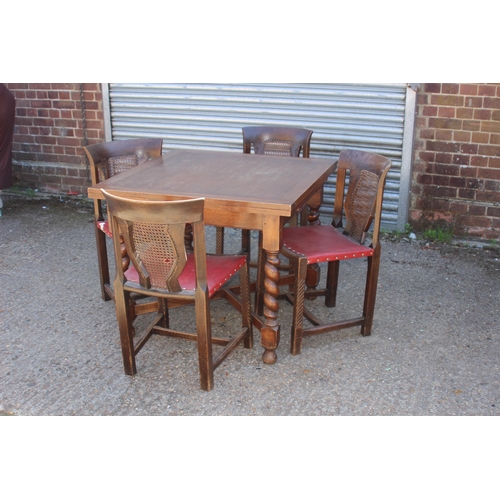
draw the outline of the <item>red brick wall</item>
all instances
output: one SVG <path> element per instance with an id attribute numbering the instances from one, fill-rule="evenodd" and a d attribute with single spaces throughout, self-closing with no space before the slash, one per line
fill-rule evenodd
<path id="1" fill-rule="evenodd" d="M 454 230 L 455 235 L 479 238 L 500 239 L 500 84 L 477 84 L 435 83 L 424 84 L 418 95 L 418 102 L 413 168 L 412 191 L 410 206 L 410 223 L 418 229 L 425 229 L 439 225 Z"/>
<path id="2" fill-rule="evenodd" d="M 13 144 L 13 181 L 15 185 L 57 193 L 75 192 L 81 194 L 86 194 L 86 189 L 90 183 L 85 155 L 83 150 L 84 140 L 82 113 L 80 98 L 80 83 L 9 83 L 5 84 L 13 94 L 16 100 L 16 114 Z M 83 92 L 88 143 L 104 142 L 104 132 L 101 85 L 94 83 L 85 83 Z"/>

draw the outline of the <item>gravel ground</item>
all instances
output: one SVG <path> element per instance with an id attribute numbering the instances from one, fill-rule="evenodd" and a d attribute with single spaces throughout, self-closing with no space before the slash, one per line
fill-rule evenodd
<path id="1" fill-rule="evenodd" d="M 3 216 L 0 220 L 0 380 L 0 414 L 26 416 L 110 415 L 249 416 L 358 416 L 367 415 L 432 416 L 488 416 L 500 414 L 500 321 L 498 307 L 500 296 L 500 253 L 494 249 L 459 246 L 426 246 L 420 242 L 384 240 L 373 335 L 363 339 L 356 328 L 304 340 L 302 355 L 292 357 L 289 352 L 290 308 L 284 303 L 279 313 L 282 326 L 277 364 L 269 366 L 262 363 L 259 331 L 255 330 L 255 347 L 251 350 L 237 348 L 215 373 L 215 388 L 209 393 L 200 390 L 195 344 L 176 339 L 154 337 L 137 357 L 138 373 L 133 377 L 124 375 L 114 305 L 100 298 L 91 208 L 83 202 L 53 199 L 25 200 L 4 196 Z M 350 261 L 342 263 L 337 316 L 347 315 L 361 296 L 364 264 Z M 221 301 L 213 304 L 213 326 L 224 329 L 235 319 Z M 193 324 L 189 310 L 176 310 L 174 320 Z M 322 315 L 325 311 L 319 299 L 309 304 Z M 228 231 L 230 241 L 237 245 L 236 232 Z"/>

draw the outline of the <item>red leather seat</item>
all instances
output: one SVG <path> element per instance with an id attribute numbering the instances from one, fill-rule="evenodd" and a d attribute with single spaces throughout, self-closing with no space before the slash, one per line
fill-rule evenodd
<path id="1" fill-rule="evenodd" d="M 206 255 L 207 273 L 207 281 L 209 297 L 211 297 L 238 272 L 240 268 L 246 265 L 247 261 L 246 255 Z M 182 290 L 188 290 L 195 291 L 197 281 L 196 281 L 194 253 L 187 253 L 187 261 L 183 270 L 178 279 Z M 132 264 L 124 274 L 127 280 L 138 283 L 140 283 L 139 274 Z"/>
<path id="2" fill-rule="evenodd" d="M 112 238 L 112 234 L 108 219 L 103 221 L 96 221 L 97 227 L 105 234 L 109 237 Z"/>
<path id="3" fill-rule="evenodd" d="M 334 260 L 342 260 L 359 258 L 373 256 L 374 252 L 373 248 L 361 245 L 342 234 L 342 232 L 330 225 L 321 225 L 319 226 L 297 227 L 287 227 L 283 229 L 283 244 L 289 251 L 299 255 L 303 255 L 307 260 L 307 264 L 327 262 Z"/>

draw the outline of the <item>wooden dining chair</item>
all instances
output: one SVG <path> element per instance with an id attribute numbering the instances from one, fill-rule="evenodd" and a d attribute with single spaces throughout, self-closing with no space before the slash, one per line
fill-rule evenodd
<path id="1" fill-rule="evenodd" d="M 243 142 L 243 153 L 248 154 L 262 154 L 284 156 L 292 156 L 299 157 L 301 153 L 304 158 L 309 158 L 310 148 L 310 142 L 313 131 L 305 129 L 299 128 L 275 126 L 249 126 L 242 128 Z M 218 227 L 216 231 L 216 253 L 224 253 L 224 228 Z M 251 241 L 249 230 L 242 230 L 242 241 L 241 252 L 248 253 L 249 257 L 251 253 L 250 243 Z M 303 220 L 304 225 L 307 223 L 307 214 Z M 293 223 L 296 224 L 296 217 Z"/>
<path id="2" fill-rule="evenodd" d="M 313 131 L 308 129 L 291 127 L 275 126 L 248 126 L 242 128 L 243 142 L 243 153 L 248 154 L 259 154 L 281 156 L 287 156 L 309 158 L 310 154 L 310 144 Z M 262 252 L 262 234 L 259 232 L 258 257 L 256 262 L 250 261 L 249 267 L 257 267 L 257 276 L 255 306 L 258 314 L 263 314 L 264 259 Z M 313 224 L 319 224 L 319 213 L 320 205 L 314 204 L 306 205 L 293 215 L 288 223 L 292 226 Z M 309 267 L 307 282 L 308 290 L 314 290 L 320 281 L 319 266 L 314 265 Z M 251 255 L 251 231 L 242 229 L 242 238 L 241 251 Z M 288 265 L 284 264 L 279 265 L 279 270 L 289 270 Z"/>
<path id="3" fill-rule="evenodd" d="M 294 356 L 300 353 L 303 337 L 325 333 L 340 329 L 361 326 L 361 334 L 367 336 L 371 334 L 373 321 L 381 252 L 379 237 L 381 222 L 382 203 L 386 177 L 392 162 L 383 156 L 377 154 L 355 150 L 343 150 L 339 155 L 333 218 L 332 224 L 302 227 L 284 227 L 281 253 L 289 259 L 294 276 L 292 292 L 286 294 L 286 298 L 293 304 L 293 319 L 291 337 L 291 352 Z M 317 296 L 325 295 L 325 305 L 333 308 L 336 304 L 337 289 L 340 262 L 349 259 L 364 259 L 367 263 L 366 282 L 361 316 L 324 324 L 304 306 L 305 284 L 308 265 L 315 263 L 328 263 L 326 288 L 315 292 Z M 373 221 L 374 225 L 370 243 L 366 246 L 365 239 Z M 304 329 L 303 321 L 305 317 L 313 326 Z M 345 195 L 346 176 L 349 171 L 348 191 Z"/>
<path id="4" fill-rule="evenodd" d="M 161 155 L 163 139 L 129 139 L 95 144 L 84 147 L 90 166 L 92 186 L 113 176 Z M 107 250 L 106 245 L 106 237 L 111 237 L 109 222 L 105 216 L 105 208 L 103 200 L 94 200 L 94 209 L 95 231 L 102 299 L 107 300 L 114 299 L 114 293 L 111 285 Z M 123 254 L 121 258 L 124 267 L 128 268 L 129 260 L 122 245 Z"/>
<path id="5" fill-rule="evenodd" d="M 114 196 L 103 190 L 112 221 L 112 230 L 115 255 L 118 263 L 121 254 L 121 243 L 117 235 L 122 234 L 131 265 L 126 271 L 118 264 L 114 286 L 117 318 L 119 327 L 124 367 L 126 375 L 136 375 L 136 356 L 153 334 L 172 336 L 197 342 L 201 389 L 208 391 L 214 386 L 214 371 L 237 345 L 243 342 L 244 347 L 251 348 L 253 343 L 247 263 L 247 255 L 206 255 L 204 216 L 204 198 L 179 201 L 136 201 Z M 210 298 L 225 298 L 237 311 L 241 310 L 242 328 L 230 338 L 212 337 L 210 314 Z M 158 311 L 153 320 L 142 332 L 133 332 L 130 295 L 133 293 L 155 297 L 158 303 Z M 169 304 L 173 301 L 176 305 L 194 303 L 196 333 L 171 328 L 169 318 Z M 193 252 L 187 252 L 184 243 L 185 227 L 188 223 L 192 225 L 193 235 Z M 239 274 L 240 295 L 238 299 L 225 285 L 235 274 Z M 212 343 L 222 346 L 214 357 Z"/>

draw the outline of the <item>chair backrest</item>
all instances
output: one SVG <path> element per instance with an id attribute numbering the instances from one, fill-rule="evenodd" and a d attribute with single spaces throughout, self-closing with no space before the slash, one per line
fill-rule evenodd
<path id="1" fill-rule="evenodd" d="M 364 244 L 366 234 L 375 219 L 371 246 L 375 247 L 378 243 L 378 238 L 380 229 L 383 193 L 388 172 L 391 166 L 391 161 L 382 155 L 356 150 L 342 150 L 339 156 L 337 174 L 335 201 L 333 217 L 333 226 L 343 229 L 343 215 L 347 221 L 343 233 Z M 349 185 L 344 199 L 346 174 L 349 170 Z"/>
<path id="2" fill-rule="evenodd" d="M 163 139 L 130 139 L 100 143 L 84 147 L 85 152 L 89 160 L 93 186 L 97 183 L 153 158 L 159 157 L 162 153 L 162 147 Z"/>
<path id="3" fill-rule="evenodd" d="M 187 263 L 187 255 L 184 243 L 185 224 L 192 224 L 197 288 L 206 282 L 206 253 L 204 223 L 204 198 L 176 201 L 164 201 L 132 200 L 115 196 L 103 190 L 112 221 L 113 234 L 122 234 L 127 252 L 139 276 L 140 285 L 146 289 L 154 288 L 166 292 L 181 292 L 179 277 Z M 121 254 L 118 238 L 114 238 L 115 256 Z M 124 280 L 123 269 L 117 265 L 117 275 L 123 284 Z"/>
<path id="4" fill-rule="evenodd" d="M 310 142 L 313 131 L 300 128 L 272 126 L 250 126 L 242 128 L 243 138 L 243 153 L 251 153 L 253 145 L 254 154 L 263 154 L 300 157 L 301 150 L 303 158 L 309 158 L 310 146 Z"/>

